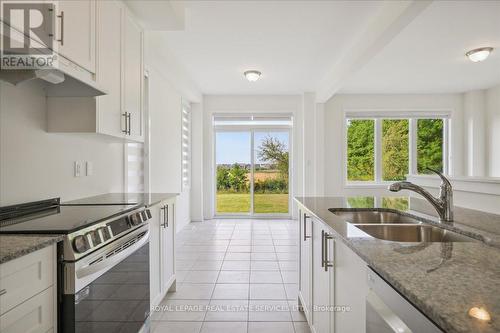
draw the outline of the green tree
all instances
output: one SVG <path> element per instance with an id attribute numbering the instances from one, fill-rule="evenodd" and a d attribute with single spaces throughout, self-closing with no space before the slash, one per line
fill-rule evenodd
<path id="1" fill-rule="evenodd" d="M 419 119 L 417 123 L 417 167 L 418 173 L 430 173 L 426 168 L 431 168 L 439 171 L 443 171 L 443 119 Z"/>
<path id="2" fill-rule="evenodd" d="M 257 151 L 258 157 L 261 161 L 272 163 L 277 168 L 282 179 L 288 180 L 289 170 L 289 153 L 285 144 L 278 139 L 271 136 L 267 136 L 261 143 Z"/>
<path id="3" fill-rule="evenodd" d="M 247 183 L 248 181 L 247 176 L 247 172 L 246 168 L 241 167 L 239 164 L 235 163 L 231 168 L 228 173 L 228 177 L 230 186 L 232 190 L 240 192 L 242 191 L 246 191 L 247 189 Z"/>
<path id="4" fill-rule="evenodd" d="M 348 180 L 355 181 L 359 181 L 374 180 L 374 120 L 349 120 L 347 124 L 347 173 Z"/>
<path id="5" fill-rule="evenodd" d="M 228 190 L 229 190 L 231 186 L 229 178 L 229 168 L 223 165 L 218 165 L 217 168 L 217 190 L 221 191 Z"/>
<path id="6" fill-rule="evenodd" d="M 382 159 L 383 169 L 383 180 L 404 180 L 409 171 L 409 146 L 408 135 L 409 121 L 406 119 L 400 119 L 396 120 L 383 120 L 382 125 L 382 148 L 383 154 Z"/>

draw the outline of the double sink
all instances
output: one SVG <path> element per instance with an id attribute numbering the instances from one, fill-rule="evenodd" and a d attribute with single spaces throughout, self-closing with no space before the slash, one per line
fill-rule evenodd
<path id="1" fill-rule="evenodd" d="M 330 209 L 331 212 L 346 221 L 351 223 L 364 232 L 375 238 L 398 242 L 469 242 L 474 240 L 471 238 L 445 229 L 426 224 L 416 218 L 393 211 L 372 209 L 368 210 L 344 209 Z"/>

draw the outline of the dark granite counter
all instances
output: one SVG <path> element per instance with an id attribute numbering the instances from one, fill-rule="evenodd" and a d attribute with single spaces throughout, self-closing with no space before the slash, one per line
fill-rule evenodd
<path id="1" fill-rule="evenodd" d="M 109 193 L 95 196 L 78 199 L 61 203 L 61 205 L 124 205 L 143 206 L 148 207 L 156 204 L 162 201 L 178 196 L 176 193 Z"/>
<path id="2" fill-rule="evenodd" d="M 56 243 L 63 240 L 63 235 L 0 235 L 0 264 L 7 262 Z"/>
<path id="3" fill-rule="evenodd" d="M 318 219 L 333 229 L 335 238 L 342 241 L 356 253 L 378 273 L 425 314 L 447 332 L 500 332 L 500 249 L 486 244 L 480 241 L 437 243 L 407 243 L 386 241 L 366 236 L 351 224 L 330 212 L 329 208 L 391 208 L 413 213 L 402 200 L 382 198 L 357 198 L 353 200 L 339 197 L 300 197 L 295 200 L 305 207 Z M 473 307 L 481 307 L 491 315 L 491 321 L 487 322 L 470 317 L 467 312 Z M 465 226 L 462 233 L 472 235 L 475 230 L 469 226 Z M 479 229 L 475 235 L 477 239 L 487 238 Z M 458 231 L 463 228 L 461 223 L 449 227 Z"/>

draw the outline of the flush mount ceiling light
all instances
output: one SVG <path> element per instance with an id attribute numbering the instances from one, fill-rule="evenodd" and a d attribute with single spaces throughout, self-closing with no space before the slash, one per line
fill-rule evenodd
<path id="1" fill-rule="evenodd" d="M 481 47 L 483 48 L 478 48 L 467 52 L 466 55 L 472 62 L 480 62 L 486 60 L 489 55 L 493 50 L 493 48 L 491 47 Z"/>
<path id="2" fill-rule="evenodd" d="M 260 77 L 262 73 L 260 71 L 254 70 L 249 70 L 244 72 L 244 75 L 248 81 L 253 82 L 257 81 Z"/>

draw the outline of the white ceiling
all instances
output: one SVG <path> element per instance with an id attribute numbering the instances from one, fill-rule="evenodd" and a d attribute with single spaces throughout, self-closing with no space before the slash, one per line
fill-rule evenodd
<path id="1" fill-rule="evenodd" d="M 162 32 L 162 37 L 169 50 L 185 68 L 204 94 L 292 94 L 315 90 L 325 74 L 325 69 L 333 66 L 349 49 L 354 40 L 366 29 L 371 18 L 377 14 L 383 3 L 374 1 L 185 1 L 185 31 Z M 252 84 L 244 79 L 243 72 L 249 69 L 257 69 L 263 72 L 262 79 Z"/>
<path id="2" fill-rule="evenodd" d="M 460 92 L 491 87 L 500 83 L 500 1 L 439 1 L 433 3 L 427 8 L 392 40 L 387 46 L 344 82 L 340 92 L 345 93 L 443 93 Z M 485 62 L 472 63 L 464 55 L 467 50 L 490 45 L 496 49 Z"/>

